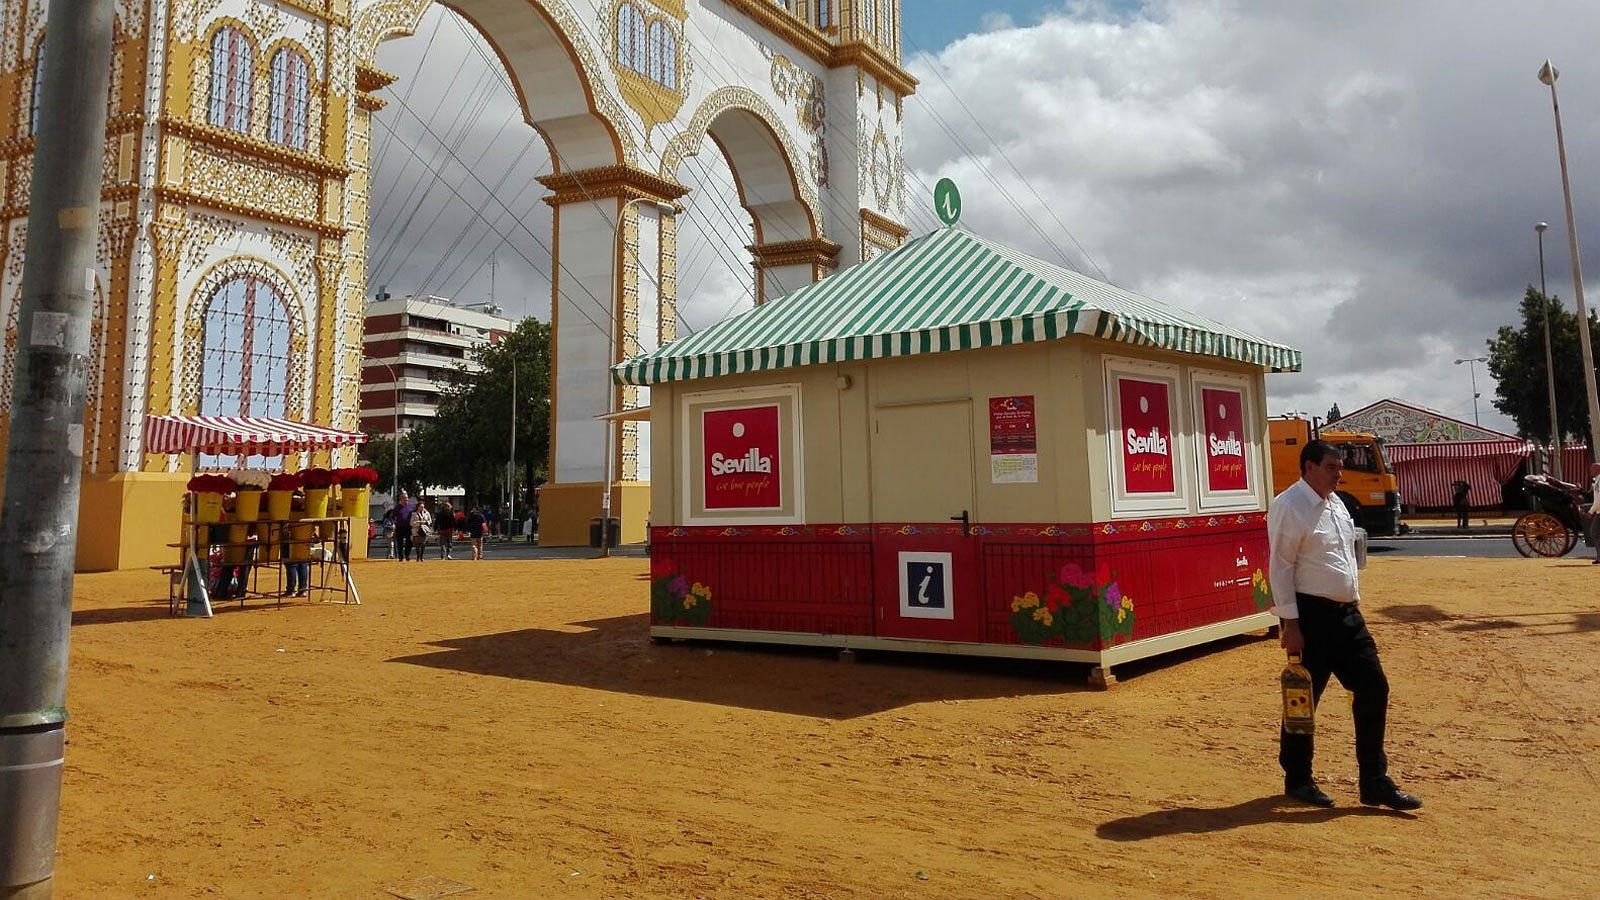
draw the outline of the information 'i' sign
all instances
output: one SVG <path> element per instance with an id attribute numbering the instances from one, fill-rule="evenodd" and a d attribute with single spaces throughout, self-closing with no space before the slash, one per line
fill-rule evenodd
<path id="1" fill-rule="evenodd" d="M 948 226 L 953 226 L 959 221 L 961 213 L 962 203 L 959 191 L 954 181 L 949 178 L 942 178 L 935 186 L 934 198 L 936 210 L 942 222 Z"/>

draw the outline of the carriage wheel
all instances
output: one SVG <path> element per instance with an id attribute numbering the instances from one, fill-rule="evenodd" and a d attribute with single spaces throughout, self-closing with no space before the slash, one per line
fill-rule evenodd
<path id="1" fill-rule="evenodd" d="M 1524 557 L 1559 557 L 1570 551 L 1575 544 L 1576 535 L 1557 518 L 1546 513 L 1535 512 L 1522 516 L 1515 523 L 1512 536 L 1514 546 Z"/>

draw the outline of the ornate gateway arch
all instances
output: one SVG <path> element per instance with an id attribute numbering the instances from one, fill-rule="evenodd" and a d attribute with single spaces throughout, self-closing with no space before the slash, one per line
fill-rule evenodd
<path id="1" fill-rule="evenodd" d="M 599 505 L 609 451 L 625 539 L 638 539 L 648 507 L 648 423 L 626 422 L 609 449 L 599 414 L 648 404 L 642 389 L 613 387 L 608 365 L 676 336 L 676 214 L 658 212 L 658 203 L 682 209 L 696 200 L 676 179 L 681 163 L 710 142 L 726 155 L 756 235 L 753 280 L 763 301 L 897 244 L 905 235 L 901 109 L 916 84 L 899 65 L 899 0 L 453 0 L 448 5 L 478 29 L 506 67 L 528 123 L 543 136 L 556 168 L 542 177 L 556 228 L 552 307 L 556 336 L 551 477 L 543 496 L 542 537 L 550 543 L 581 543 Z M 287 355 L 256 361 L 289 369 L 271 383 L 312 421 L 357 428 L 369 221 L 371 118 L 395 78 L 374 65 L 380 43 L 412 32 L 431 0 L 120 0 L 106 154 L 100 273 L 107 295 L 97 400 L 86 424 L 84 514 L 103 522 L 130 522 L 158 508 L 167 517 L 183 482 L 180 459 L 143 452 L 143 416 L 252 403 L 237 385 L 216 385 L 217 355 L 234 352 L 193 325 L 216 291 L 219 267 L 257 273 L 294 315 Z M 0 9 L 0 323 L 17 300 L 33 148 L 34 85 L 47 0 L 13 0 Z M 169 537 L 120 528 L 79 538 L 84 568 L 142 565 Z"/>

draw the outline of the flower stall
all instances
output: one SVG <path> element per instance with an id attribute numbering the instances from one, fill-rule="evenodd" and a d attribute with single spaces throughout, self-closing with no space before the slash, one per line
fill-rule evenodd
<path id="1" fill-rule="evenodd" d="M 180 554 L 177 566 L 161 567 L 174 573 L 169 601 L 191 615 L 211 616 L 213 600 L 259 597 L 309 596 L 312 591 L 338 594 L 347 602 L 361 602 L 349 569 L 352 520 L 365 519 L 375 472 L 367 468 L 333 469 L 310 467 L 287 473 L 242 469 L 196 475 L 188 481 L 180 539 L 171 545 Z M 146 422 L 146 449 L 153 453 L 179 453 L 237 457 L 274 456 L 353 445 L 366 440 L 364 435 L 284 420 L 235 417 L 149 416 Z"/>
<path id="2" fill-rule="evenodd" d="M 1092 681 L 1109 683 L 1113 665 L 1270 626 L 1265 511 L 1271 484 L 1265 437 L 1265 374 L 1299 369 L 1299 352 L 1003 247 L 952 226 L 616 367 L 618 382 L 649 388 L 652 484 L 651 632 L 654 637 L 752 641 L 1057 659 L 1093 663 Z"/>

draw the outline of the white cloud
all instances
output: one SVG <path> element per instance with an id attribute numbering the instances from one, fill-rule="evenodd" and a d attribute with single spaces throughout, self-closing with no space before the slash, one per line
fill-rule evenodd
<path id="1" fill-rule="evenodd" d="M 1347 411 L 1390 394 L 1470 419 L 1472 408 L 1467 374 L 1450 360 L 1479 353 L 1496 324 L 1512 321 L 1523 287 L 1538 276 L 1531 224 L 1544 218 L 1560 236 L 1562 211 L 1548 93 L 1533 74 L 1547 54 L 1558 59 L 1581 235 L 1600 236 L 1600 169 L 1583 168 L 1600 147 L 1600 68 L 1586 44 L 1600 25 L 1600 6 L 1566 3 L 1425 2 L 1320 4 L 1169 0 L 1132 15 L 1080 4 L 1029 27 L 988 28 L 908 63 L 922 85 L 907 109 L 909 163 L 927 185 L 948 174 L 964 186 L 967 225 L 1047 258 L 1058 258 L 1093 274 L 1056 223 L 1058 218 L 1118 284 L 1304 349 L 1306 373 L 1269 378 L 1270 405 L 1323 411 L 1336 399 Z M 1571 296 L 1564 239 L 1545 247 L 1552 290 Z M 1484 424 L 1508 426 L 1489 404 L 1493 389 L 1479 372 Z M 1052 240 L 1046 241 L 1006 197 L 1007 192 Z"/>

